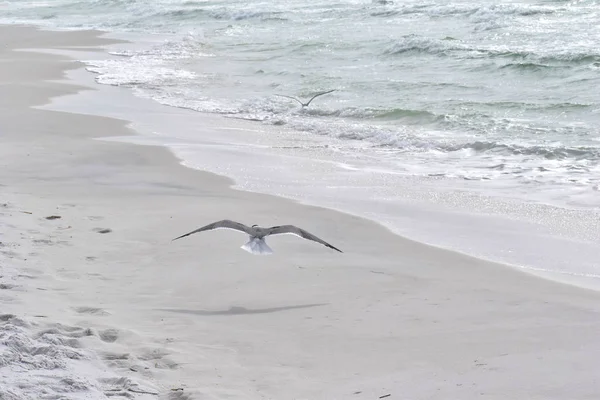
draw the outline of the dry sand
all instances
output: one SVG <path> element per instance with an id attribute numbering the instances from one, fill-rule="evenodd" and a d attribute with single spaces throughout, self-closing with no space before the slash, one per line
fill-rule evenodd
<path id="1" fill-rule="evenodd" d="M 66 70 L 82 66 L 64 57 L 14 49 L 87 49 L 109 43 L 94 32 L 45 32 L 13 26 L 0 28 L 0 326 L 0 399 L 100 399 L 104 398 L 227 399 L 376 399 L 389 394 L 391 399 L 597 399 L 600 395 L 600 295 L 596 292 L 552 282 L 505 267 L 403 239 L 372 222 L 329 210 L 301 205 L 275 197 L 232 190 L 229 179 L 185 168 L 165 149 L 96 140 L 92 138 L 133 134 L 126 121 L 30 108 L 57 96 L 74 93 L 84 88 L 58 82 Z M 172 238 L 221 217 L 265 225 L 297 223 L 345 251 L 344 255 L 289 235 L 268 240 L 276 254 L 266 257 L 253 256 L 239 249 L 246 238 L 228 230 L 202 234 L 171 243 Z"/>

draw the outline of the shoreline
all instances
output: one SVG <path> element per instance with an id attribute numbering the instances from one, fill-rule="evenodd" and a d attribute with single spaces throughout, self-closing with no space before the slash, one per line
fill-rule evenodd
<path id="1" fill-rule="evenodd" d="M 542 278 L 587 289 L 600 290 L 600 281 L 595 262 L 600 249 L 593 238 L 598 237 L 597 223 L 591 212 L 486 195 L 477 192 L 459 191 L 436 187 L 436 180 L 426 181 L 409 177 L 390 181 L 381 173 L 381 185 L 400 185 L 389 201 L 374 200 L 358 197 L 364 206 L 354 200 L 352 190 L 330 198 L 309 181 L 320 176 L 332 176 L 340 173 L 338 166 L 348 161 L 344 159 L 331 159 L 299 150 L 297 154 L 292 150 L 272 150 L 277 148 L 294 147 L 295 142 L 308 147 L 329 146 L 318 137 L 300 135 L 245 121 L 230 121 L 222 117 L 164 105 L 150 99 L 143 99 L 131 93 L 131 88 L 118 88 L 108 85 L 99 85 L 105 104 L 92 95 L 62 96 L 44 109 L 129 119 L 139 134 L 135 136 L 105 138 L 110 141 L 167 147 L 186 167 L 227 177 L 234 182 L 233 188 L 244 191 L 273 195 L 311 206 L 322 207 L 374 221 L 404 239 L 496 263 Z M 79 85 L 98 87 L 89 71 L 77 70 L 67 75 Z M 284 175 L 275 173 L 271 165 L 290 164 Z M 258 157 L 251 161 L 253 171 L 246 168 L 245 160 L 254 155 Z M 374 183 L 375 197 L 387 196 Z M 348 183 L 362 190 L 364 182 Z M 343 185 L 343 181 L 327 181 L 329 185 Z M 299 189 L 287 184 L 287 180 L 295 182 Z M 580 265 L 575 271 L 568 268 L 573 264 Z M 228 159 L 224 169 L 222 159 Z M 371 212 L 372 207 L 380 212 Z"/>
<path id="2" fill-rule="evenodd" d="M 301 203 L 348 213 L 380 223 L 397 235 L 421 243 L 501 264 L 542 278 L 593 290 L 600 290 L 600 275 L 597 260 L 600 255 L 600 214 L 596 211 L 544 203 L 534 199 L 512 198 L 488 192 L 484 188 L 439 181 L 435 178 L 411 177 L 394 181 L 380 173 L 372 188 L 362 187 L 367 196 L 358 197 L 364 206 L 350 199 L 355 194 L 350 190 L 340 194 L 337 199 L 329 199 L 317 190 L 298 191 L 293 187 L 285 187 L 288 179 L 284 176 L 274 176 L 265 184 L 255 176 L 267 176 L 272 169 L 266 164 L 253 174 L 245 173 L 245 165 L 235 165 L 228 170 L 223 170 L 218 157 L 207 163 L 206 151 L 189 156 L 190 151 L 178 151 L 177 142 L 187 142 L 194 133 L 187 130 L 183 136 L 171 133 L 171 124 L 186 130 L 186 123 L 202 129 L 194 120 L 206 120 L 216 136 L 234 128 L 249 133 L 261 131 L 264 136 L 279 136 L 279 129 L 289 129 L 285 127 L 267 127 L 239 120 L 239 126 L 218 115 L 206 114 L 187 109 L 171 112 L 162 109 L 175 107 L 164 105 L 154 99 L 142 99 L 136 95 L 117 97 L 123 103 L 112 105 L 115 92 L 108 89 L 106 100 L 114 107 L 95 104 L 101 111 L 90 111 L 80 99 L 91 99 L 79 95 L 70 100 L 63 96 L 45 109 L 121 118 L 132 121 L 141 137 L 125 138 L 124 142 L 164 146 L 173 152 L 185 166 L 227 177 L 235 182 L 235 188 L 292 199 Z M 244 140 L 238 135 L 230 135 L 220 142 L 205 139 L 210 136 L 204 135 L 199 144 L 230 146 L 232 141 L 243 143 L 263 142 L 259 134 Z M 286 145 L 298 140 L 328 146 L 332 143 L 321 143 L 321 138 L 306 138 L 303 132 L 293 132 L 283 141 Z M 263 151 L 264 158 L 288 160 L 297 156 L 292 152 Z M 145 109 L 146 104 L 160 115 L 147 125 L 144 132 L 137 128 L 147 117 Z M 349 159 L 327 160 L 319 159 L 319 154 L 301 155 L 309 163 L 332 161 L 344 164 Z M 68 77 L 85 86 L 98 86 L 95 80 L 73 74 Z M 157 38 L 142 38 L 133 34 L 134 46 L 144 43 L 143 47 L 158 43 Z M 397 190 L 379 191 L 378 186 L 399 186 Z M 107 32 L 110 36 L 127 40 L 124 33 Z M 367 202 L 371 193 L 386 200 Z M 106 59 L 122 57 L 106 53 L 99 57 Z M 349 185 L 370 185 L 368 176 L 365 181 Z M 261 151 L 251 145 L 246 154 Z M 304 176 L 294 176 L 300 182 L 310 176 L 310 172 Z M 118 107 L 127 107 L 129 114 L 123 114 Z M 333 185 L 343 186 L 345 182 L 337 180 Z M 133 92 L 134 88 L 126 86 L 124 90 Z M 339 168 L 331 174 L 344 173 Z M 193 146 L 197 145 L 193 138 L 189 143 Z M 270 147 L 276 147 L 279 143 L 273 142 Z M 222 156 L 232 158 L 225 151 Z M 369 208 L 374 208 L 379 211 L 374 213 Z M 241 157 L 249 156 L 240 152 Z"/>
<path id="3" fill-rule="evenodd" d="M 593 376 L 597 365 L 598 293 L 552 282 L 502 266 L 398 237 L 377 223 L 324 208 L 303 205 L 287 199 L 232 189 L 230 179 L 185 167 L 166 148 L 92 140 L 98 137 L 135 135 L 126 121 L 30 107 L 51 98 L 87 89 L 56 81 L 74 62 L 58 56 L 22 51 L 5 53 L 10 102 L 3 103 L 0 118 L 8 132 L 1 140 L 5 167 L 1 173 L 3 194 L 10 197 L 10 209 L 0 217 L 12 229 L 2 240 L 13 248 L 11 255 L 4 254 L 0 265 L 14 264 L 34 278 L 14 277 L 21 290 L 8 289 L 2 305 L 16 318 L 30 318 L 42 312 L 49 324 L 59 323 L 94 333 L 77 344 L 100 357 L 108 371 L 130 380 L 148 381 L 164 395 L 181 386 L 190 398 L 240 398 L 370 399 L 389 393 L 428 398 L 475 398 L 486 392 L 486 398 L 530 395 L 532 384 L 544 398 L 590 398 L 599 390 Z M 244 240 L 221 232 L 167 245 L 169 239 L 219 215 L 237 219 L 251 215 L 260 221 L 303 220 L 302 226 L 347 252 L 344 258 L 294 238 L 280 238 L 269 243 L 277 253 L 270 258 L 252 257 L 237 248 Z M 28 32 L 39 47 L 61 47 L 59 37 L 86 47 L 97 44 L 82 32 L 56 34 Z M 35 337 L 47 322 L 28 322 L 27 330 Z M 552 382 L 546 380 L 549 364 L 556 375 Z M 36 72 L 22 67 L 35 60 Z M 582 370 L 575 377 L 572 367 L 574 363 Z M 60 213 L 56 222 L 45 218 Z M 572 330 L 579 329 L 575 342 Z"/>

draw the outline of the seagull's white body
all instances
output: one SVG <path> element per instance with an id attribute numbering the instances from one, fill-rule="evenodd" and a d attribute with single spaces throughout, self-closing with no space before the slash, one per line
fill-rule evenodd
<path id="1" fill-rule="evenodd" d="M 265 238 L 270 235 L 285 234 L 292 234 L 301 238 L 314 241 L 339 252 L 343 252 L 342 251 L 304 230 L 292 225 L 276 226 L 268 228 L 262 228 L 256 225 L 249 227 L 243 224 L 229 220 L 221 220 L 205 226 L 193 231 L 173 239 L 176 240 L 192 234 L 204 231 L 219 229 L 229 229 L 249 234 L 249 241 L 241 247 L 244 250 L 256 255 L 266 255 L 274 253 L 266 243 Z"/>
<path id="2" fill-rule="evenodd" d="M 264 239 L 260 239 L 250 236 L 249 241 L 241 247 L 244 250 L 256 255 L 268 255 L 273 253 L 273 251 L 266 243 Z"/>

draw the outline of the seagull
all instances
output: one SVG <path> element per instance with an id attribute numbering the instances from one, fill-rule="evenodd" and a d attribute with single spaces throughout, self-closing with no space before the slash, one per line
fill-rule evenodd
<path id="1" fill-rule="evenodd" d="M 292 99 L 296 101 L 301 104 L 302 108 L 307 107 L 312 101 L 314 99 L 319 96 L 327 94 L 332 92 L 336 90 L 335 89 L 327 91 L 318 93 L 313 96 L 308 102 L 304 103 L 298 99 L 294 97 L 285 95 L 276 94 L 276 96 L 284 97 Z"/>
<path id="2" fill-rule="evenodd" d="M 339 252 L 343 252 L 342 251 L 308 232 L 293 225 L 288 225 L 276 226 L 268 228 L 263 228 L 256 225 L 249 227 L 241 223 L 230 220 L 222 220 L 207 225 L 173 239 L 173 241 L 199 232 L 218 229 L 230 229 L 245 233 L 249 235 L 249 241 L 241 247 L 244 250 L 256 255 L 267 255 L 273 253 L 272 249 L 266 244 L 265 239 L 268 235 L 291 234 L 305 239 L 314 241 Z"/>

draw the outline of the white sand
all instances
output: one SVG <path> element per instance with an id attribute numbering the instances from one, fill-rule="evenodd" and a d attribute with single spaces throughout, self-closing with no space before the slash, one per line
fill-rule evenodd
<path id="1" fill-rule="evenodd" d="M 389 393 L 391 399 L 597 399 L 600 392 L 599 293 L 539 279 L 505 267 L 402 239 L 370 221 L 269 196 L 230 190 L 228 179 L 182 167 L 166 149 L 90 139 L 131 134 L 125 121 L 29 108 L 46 103 L 50 97 L 77 92 L 78 87 L 58 82 L 64 70 L 81 66 L 63 57 L 12 49 L 23 48 L 86 48 L 107 43 L 93 32 L 40 32 L 29 28 L 0 27 L 0 227 L 0 399 L 178 398 L 183 399 L 376 399 Z M 226 230 L 170 242 L 172 238 L 221 217 L 266 225 L 295 222 L 347 252 L 343 254 L 290 236 L 270 238 L 274 256 L 255 257 L 239 249 L 246 237 Z"/>

